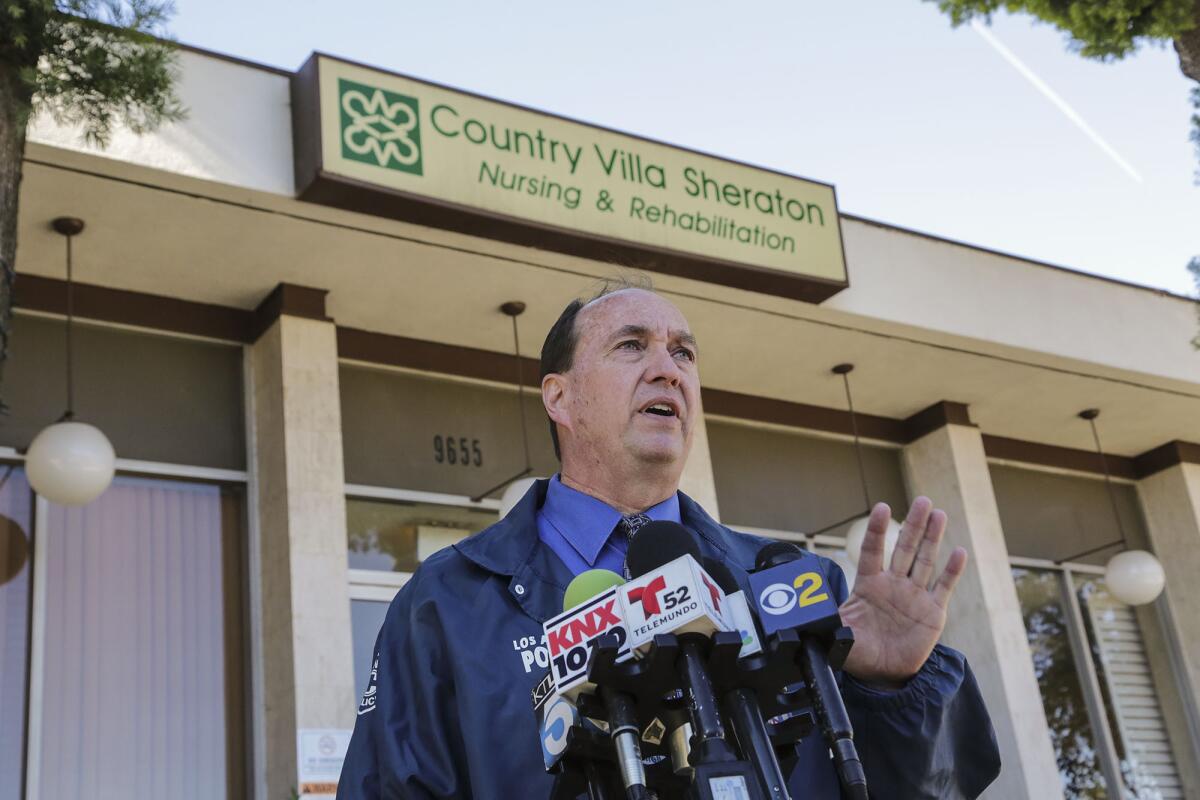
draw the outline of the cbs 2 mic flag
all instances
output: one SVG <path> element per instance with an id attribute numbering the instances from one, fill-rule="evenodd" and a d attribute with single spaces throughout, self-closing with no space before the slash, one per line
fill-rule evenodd
<path id="1" fill-rule="evenodd" d="M 805 553 L 797 559 L 749 575 L 751 592 L 757 606 L 764 633 L 768 636 L 784 629 L 823 631 L 840 625 L 839 611 L 820 559 L 812 554 Z"/>

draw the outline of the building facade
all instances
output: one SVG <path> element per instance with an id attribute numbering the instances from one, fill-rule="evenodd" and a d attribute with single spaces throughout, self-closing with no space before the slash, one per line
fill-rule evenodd
<path id="1" fill-rule="evenodd" d="M 106 151 L 85 147 L 77 131 L 35 120 L 25 157 L 13 336 L 2 388 L 10 409 L 0 433 L 0 797 L 288 798 L 298 789 L 298 734 L 351 729 L 386 604 L 427 555 L 497 520 L 502 482 L 527 466 L 543 477 L 557 471 L 537 390 L 537 347 L 565 304 L 610 277 L 642 271 L 688 318 L 700 343 L 704 413 L 682 488 L 728 526 L 797 541 L 838 560 L 853 579 L 842 521 L 865 511 L 852 432 L 857 426 L 869 492 L 899 513 L 920 493 L 950 513 L 949 541 L 971 554 L 943 638 L 968 654 L 991 710 L 1005 765 L 988 798 L 1200 797 L 1200 405 L 1196 301 L 839 214 L 830 187 L 586 126 L 317 55 L 294 74 L 190 49 L 180 54 L 186 121 L 142 138 L 119 130 Z M 99 499 L 84 507 L 59 507 L 32 493 L 22 455 L 35 433 L 61 416 L 65 389 L 65 242 L 48 224 L 64 214 L 87 222 L 73 242 L 76 415 L 106 432 L 118 454 L 118 478 Z M 1151 605 L 1129 608 L 1106 592 L 1103 565 L 1123 546 L 1154 551 L 1166 570 L 1166 591 Z M 615 186 L 632 185 L 619 223 L 604 216 L 577 170 L 585 130 Z M 478 154 L 459 174 L 420 197 L 402 181 L 434 176 L 440 146 Z M 837 363 L 854 363 L 852 420 Z M 1103 460 L 1080 410 L 1098 407 Z M 538 647 L 513 646 L 527 670 L 541 667 Z M 526 305 L 515 319 L 499 309 L 512 300 Z M 377 126 L 357 140 L 342 135 L 354 126 Z M 687 212 L 687 197 L 719 210 Z M 692 169 L 672 190 L 655 185 Z"/>

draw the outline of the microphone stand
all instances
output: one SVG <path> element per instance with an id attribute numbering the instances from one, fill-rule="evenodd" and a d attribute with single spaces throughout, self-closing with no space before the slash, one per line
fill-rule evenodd
<path id="1" fill-rule="evenodd" d="M 769 800 L 791 800 L 787 790 L 786 779 L 782 772 L 754 691 L 741 686 L 730 691 L 725 696 L 726 711 L 742 752 L 756 770 Z"/>

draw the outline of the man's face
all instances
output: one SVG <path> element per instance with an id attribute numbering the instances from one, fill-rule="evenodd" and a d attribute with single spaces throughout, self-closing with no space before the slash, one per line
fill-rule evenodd
<path id="1" fill-rule="evenodd" d="M 694 420 L 701 413 L 696 343 L 680 310 L 660 296 L 644 290 L 627 289 L 605 296 L 584 307 L 576 319 L 577 344 L 571 369 L 563 377 L 561 416 L 557 420 L 563 427 L 564 467 L 569 458 L 585 459 L 600 467 L 634 466 L 629 462 L 655 463 L 681 470 L 690 448 Z"/>

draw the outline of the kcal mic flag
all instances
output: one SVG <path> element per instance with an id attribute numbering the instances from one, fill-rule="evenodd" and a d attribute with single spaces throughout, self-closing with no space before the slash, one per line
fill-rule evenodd
<path id="1" fill-rule="evenodd" d="M 837 604 L 831 592 L 819 558 L 807 552 L 794 560 L 750 574 L 750 587 L 756 603 L 764 633 L 769 636 L 783 629 L 792 629 L 822 631 L 830 627 L 837 627 L 841 625 Z"/>

